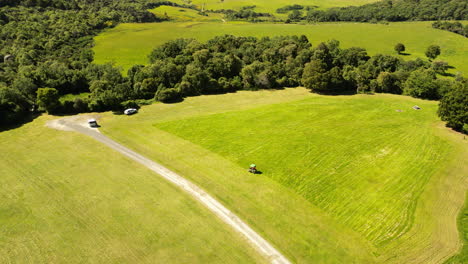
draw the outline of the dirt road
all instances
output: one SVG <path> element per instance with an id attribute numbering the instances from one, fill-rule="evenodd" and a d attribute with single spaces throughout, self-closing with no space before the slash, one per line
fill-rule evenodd
<path id="1" fill-rule="evenodd" d="M 291 262 L 285 257 L 237 216 L 207 193 L 197 186 L 184 178 L 161 165 L 129 149 L 100 133 L 97 129 L 88 128 L 86 119 L 91 117 L 81 116 L 74 116 L 55 120 L 48 122 L 47 126 L 56 129 L 70 131 L 75 131 L 89 136 L 103 143 L 111 148 L 149 168 L 156 173 L 177 186 L 199 201 L 223 221 L 245 237 L 250 244 L 262 255 L 268 259 L 270 263 L 281 264 Z"/>

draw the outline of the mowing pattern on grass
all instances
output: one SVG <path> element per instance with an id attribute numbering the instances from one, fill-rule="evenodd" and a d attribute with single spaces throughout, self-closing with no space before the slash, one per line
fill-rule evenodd
<path id="1" fill-rule="evenodd" d="M 328 98 L 324 97 L 304 100 L 293 103 L 274 105 L 246 111 L 225 113 L 158 124 L 157 127 L 200 145 L 233 161 L 240 166 L 254 162 L 265 175 L 294 190 L 347 226 L 361 233 L 377 247 L 404 234 L 411 227 L 416 203 L 428 180 L 444 163 L 451 147 L 446 141 L 434 136 L 430 123 L 435 119 L 434 113 L 437 105 L 424 102 L 422 111 L 412 110 L 410 102 L 402 102 L 384 98 L 362 97 L 358 100 L 354 99 Z M 405 109 L 397 113 L 396 109 Z"/>
<path id="2" fill-rule="evenodd" d="M 460 212 L 460 213 L 458 221 L 460 234 L 462 242 L 464 243 L 463 247 L 459 253 L 447 261 L 446 264 L 459 264 L 468 263 L 468 194 L 467 192 L 464 209 Z"/>
<path id="3" fill-rule="evenodd" d="M 153 48 L 170 40 L 181 38 L 195 38 L 201 41 L 206 41 L 218 35 L 229 34 L 240 36 L 254 36 L 259 37 L 281 35 L 306 35 L 313 45 L 332 39 L 340 40 L 342 48 L 357 47 L 366 48 L 371 55 L 379 53 L 396 55 L 394 49 L 395 43 L 403 43 L 406 47 L 406 52 L 411 55 L 400 56 L 405 59 L 426 58 L 424 52 L 429 45 L 435 44 L 441 46 L 442 54 L 436 59 L 446 61 L 455 68 L 448 71 L 452 73 L 459 72 L 468 73 L 468 38 L 450 32 L 438 30 L 431 27 L 431 22 L 411 22 L 383 24 L 349 23 L 324 23 L 314 25 L 260 24 L 234 23 L 210 23 L 196 22 L 174 23 L 169 22 L 165 23 L 143 24 L 122 24 L 95 37 L 96 44 L 94 48 L 96 63 L 113 62 L 122 67 L 124 71 L 136 64 L 147 64 L 149 55 Z"/>
<path id="4" fill-rule="evenodd" d="M 234 233 L 202 206 L 150 171 L 87 137 L 74 133 L 53 130 L 44 126 L 46 118 L 42 117 L 20 128 L 0 133 L 0 242 L 0 263 L 214 263 L 248 263 L 264 261 L 241 237 Z"/>
<path id="5" fill-rule="evenodd" d="M 102 132 L 188 178 L 209 192 L 246 221 L 295 263 L 440 263 L 457 252 L 460 246 L 456 224 L 456 218 L 464 200 L 464 194 L 468 184 L 467 172 L 468 144 L 459 134 L 449 132 L 435 115 L 436 103 L 402 96 L 384 95 L 363 95 L 331 97 L 315 95 L 302 88 L 275 91 L 240 92 L 225 95 L 190 97 L 177 104 L 155 104 L 143 107 L 137 115 L 131 117 L 106 114 L 102 120 Z M 324 211 L 303 197 L 309 189 L 316 191 L 317 197 L 311 198 L 329 206 Z M 253 160 L 264 174 L 252 175 L 247 172 L 247 167 Z M 337 189 L 350 194 L 348 198 L 327 188 L 321 180 L 331 182 Z M 346 216 L 333 211 L 340 207 L 349 211 L 348 206 L 358 210 Z M 302 180 L 295 189 L 288 173 Z M 325 190 L 316 189 L 307 178 L 314 178 Z M 232 122 L 238 123 L 234 129 L 222 128 Z M 370 216 L 360 208 L 372 206 Z M 343 171 L 340 165 L 349 167 L 354 174 Z M 417 111 L 410 108 L 414 105 L 422 106 L 422 110 Z M 398 219 L 409 220 L 405 223 L 395 225 Z M 410 226 L 409 230 L 399 235 L 397 229 L 404 230 Z M 321 171 L 324 175 L 311 175 L 313 171 Z M 338 176 L 335 171 L 345 174 L 347 178 Z M 403 168 L 409 168 L 409 174 L 402 173 Z M 377 237 L 377 233 L 384 234 L 383 238 Z M 355 130 L 350 129 L 352 119 Z M 331 150 L 339 152 L 329 156 Z"/>

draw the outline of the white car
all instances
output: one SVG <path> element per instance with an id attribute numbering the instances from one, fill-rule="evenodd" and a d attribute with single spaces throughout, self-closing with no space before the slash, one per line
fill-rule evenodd
<path id="1" fill-rule="evenodd" d="M 100 126 L 98 125 L 96 120 L 94 119 L 90 119 L 89 118 L 88 123 L 91 128 L 95 128 Z"/>
<path id="2" fill-rule="evenodd" d="M 131 115 L 137 113 L 137 109 L 133 108 L 129 108 L 125 110 L 124 109 L 124 114 L 127 115 Z"/>

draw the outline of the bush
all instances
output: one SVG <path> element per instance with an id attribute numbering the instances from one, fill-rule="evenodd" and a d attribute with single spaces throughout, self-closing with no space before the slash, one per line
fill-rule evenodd
<path id="1" fill-rule="evenodd" d="M 179 101 L 183 98 L 177 88 L 169 88 L 167 89 L 161 90 L 156 93 L 155 98 L 158 102 L 159 101 L 166 103 L 178 102 Z"/>
<path id="2" fill-rule="evenodd" d="M 134 108 L 139 109 L 140 107 L 136 100 L 129 100 L 125 101 L 121 103 L 122 109 Z"/>
<path id="3" fill-rule="evenodd" d="M 84 112 L 88 112 L 89 110 L 88 105 L 88 101 L 83 99 L 77 98 L 74 101 L 73 107 L 76 112 L 79 113 Z"/>
<path id="4" fill-rule="evenodd" d="M 36 101 L 40 109 L 44 110 L 50 113 L 54 111 L 59 107 L 60 107 L 59 96 L 58 91 L 54 88 L 39 88 L 37 91 L 37 97 Z"/>

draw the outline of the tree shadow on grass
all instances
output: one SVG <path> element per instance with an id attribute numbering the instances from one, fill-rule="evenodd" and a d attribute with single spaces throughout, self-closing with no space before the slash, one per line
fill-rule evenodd
<path id="1" fill-rule="evenodd" d="M 399 54 L 399 55 L 406 56 L 408 56 L 412 54 L 410 53 L 402 52 L 400 53 Z"/>
<path id="2" fill-rule="evenodd" d="M 184 101 L 184 98 L 180 97 L 181 98 L 175 98 L 161 103 L 168 104 L 179 103 Z"/>
<path id="3" fill-rule="evenodd" d="M 42 114 L 38 113 L 31 113 L 26 115 L 25 114 L 24 118 L 13 124 L 0 125 L 0 132 L 2 132 L 19 128 L 24 125 L 33 121 Z"/>
<path id="4" fill-rule="evenodd" d="M 446 72 L 442 73 L 437 73 L 439 74 L 446 77 L 455 77 L 456 75 L 452 73 L 449 73 Z"/>
<path id="5" fill-rule="evenodd" d="M 344 91 L 311 91 L 309 92 L 321 95 L 330 96 L 341 96 L 356 95 L 357 93 L 357 91 L 355 90 L 348 90 Z"/>

